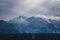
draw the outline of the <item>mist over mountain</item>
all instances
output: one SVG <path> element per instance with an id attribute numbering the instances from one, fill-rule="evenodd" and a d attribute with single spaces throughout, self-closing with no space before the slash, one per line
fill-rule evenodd
<path id="1" fill-rule="evenodd" d="M 32 17 L 28 18 L 24 16 L 20 16 L 16 18 L 15 18 L 12 20 L 9 21 L 14 25 L 15 25 L 15 26 L 19 31 L 21 33 L 60 33 L 60 26 L 59 28 L 60 24 L 60 20 L 59 22 L 55 20 L 56 21 L 50 20 L 52 19 L 48 19 L 37 17 Z M 24 21 L 21 21 L 22 20 Z"/>
<path id="2" fill-rule="evenodd" d="M 0 33 L 60 33 L 60 1 L 54 0 L 55 1 L 49 0 L 0 0 Z M 35 16 L 40 16 L 38 17 Z M 43 17 L 44 17 L 44 18 L 43 19 Z M 7 21 L 4 21 L 5 20 Z"/>
<path id="3" fill-rule="evenodd" d="M 7 34 L 13 34 L 26 33 L 60 33 L 60 21 L 49 19 L 44 18 L 40 17 L 34 17 L 34 16 L 27 18 L 29 17 L 24 16 L 20 16 L 18 17 L 17 17 L 9 21 L 6 21 L 0 20 L 0 33 Z"/>

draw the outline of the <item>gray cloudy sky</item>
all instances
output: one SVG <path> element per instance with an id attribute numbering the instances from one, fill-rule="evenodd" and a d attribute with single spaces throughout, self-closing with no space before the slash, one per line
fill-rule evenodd
<path id="1" fill-rule="evenodd" d="M 39 15 L 43 15 L 47 16 L 45 15 L 50 16 L 60 16 L 60 1 L 56 1 L 56 0 L 55 1 L 49 0 L 0 0 L 0 20 L 9 20 L 14 18 L 18 16 L 22 16 L 20 15 L 25 16 L 30 16 L 34 15 L 35 16 L 41 14 Z"/>

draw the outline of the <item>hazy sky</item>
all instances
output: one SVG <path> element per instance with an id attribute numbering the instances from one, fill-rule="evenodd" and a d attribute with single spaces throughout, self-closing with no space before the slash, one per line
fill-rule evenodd
<path id="1" fill-rule="evenodd" d="M 57 17 L 58 16 L 59 18 L 60 14 L 60 1 L 58 0 L 0 0 L 0 20 L 9 20 L 14 18 L 18 16 L 31 16 L 42 15 L 47 16 L 45 15 L 49 16 L 53 16 Z"/>

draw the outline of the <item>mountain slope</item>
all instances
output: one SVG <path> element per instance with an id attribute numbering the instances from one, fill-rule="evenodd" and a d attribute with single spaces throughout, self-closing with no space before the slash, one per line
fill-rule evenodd
<path id="1" fill-rule="evenodd" d="M 51 23 L 52 21 L 52 23 L 56 29 L 56 32 L 60 33 L 60 21 L 58 20 L 50 20 Z"/>
<path id="2" fill-rule="evenodd" d="M 27 18 L 25 17 L 22 16 L 18 17 L 10 21 L 11 23 L 15 25 L 15 26 L 20 32 L 21 33 L 56 33 L 60 32 L 58 29 L 58 28 L 55 28 L 57 27 L 59 26 L 57 26 L 55 27 L 55 23 L 54 25 L 53 23 L 55 22 L 51 22 L 54 20 L 44 19 L 46 18 L 34 17 Z M 22 23 L 21 21 L 21 17 L 24 21 Z M 60 24 L 56 21 L 55 20 L 56 24 L 58 24 L 56 23 Z M 60 28 L 59 28 L 59 29 L 60 29 Z"/>
<path id="3" fill-rule="evenodd" d="M 15 34 L 20 32 L 13 26 L 15 25 L 12 25 L 12 24 L 2 20 L 0 20 L 0 34 L 8 34 L 12 33 Z"/>

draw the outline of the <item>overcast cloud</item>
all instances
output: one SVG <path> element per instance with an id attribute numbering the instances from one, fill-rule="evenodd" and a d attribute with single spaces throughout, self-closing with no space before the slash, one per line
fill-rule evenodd
<path id="1" fill-rule="evenodd" d="M 55 16 L 56 18 L 56 16 L 60 17 L 60 1 L 56 1 L 56 0 L 55 1 L 47 0 L 0 0 L 0 20 L 9 20 L 14 18 L 18 16 L 31 16 L 35 15 L 33 16 L 40 15 L 44 15 L 47 16 L 45 15 L 50 16 Z"/>

